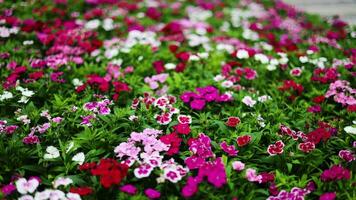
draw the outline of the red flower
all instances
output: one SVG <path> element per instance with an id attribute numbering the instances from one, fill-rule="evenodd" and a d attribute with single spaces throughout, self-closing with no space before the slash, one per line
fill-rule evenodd
<path id="1" fill-rule="evenodd" d="M 108 158 L 106 159 L 101 159 L 99 164 L 92 169 L 91 170 L 91 174 L 96 176 L 100 176 L 100 183 L 101 183 L 103 187 L 108 188 L 112 186 L 113 185 L 118 185 L 124 177 L 126 177 L 128 171 L 128 167 L 126 164 L 118 163 L 116 160 Z"/>
<path id="2" fill-rule="evenodd" d="M 165 135 L 160 138 L 161 141 L 166 144 L 169 144 L 170 146 L 169 150 L 167 151 L 167 155 L 173 155 L 179 153 L 179 149 L 182 139 L 178 137 L 179 136 L 175 133 L 170 133 L 172 134 Z"/>
<path id="3" fill-rule="evenodd" d="M 319 128 L 318 128 L 308 134 L 307 135 L 307 141 L 311 142 L 315 144 L 318 144 L 321 140 L 322 138 L 325 141 L 329 139 L 331 136 L 331 132 L 326 129 L 327 128 L 321 127 Z"/>
<path id="4" fill-rule="evenodd" d="M 91 187 L 71 187 L 70 190 L 71 193 L 75 193 L 80 195 L 81 196 L 85 196 L 91 194 L 93 191 Z"/>
<path id="5" fill-rule="evenodd" d="M 239 136 L 236 141 L 237 141 L 238 146 L 241 147 L 242 147 L 248 144 L 251 140 L 251 136 L 249 135 L 245 135 L 243 136 Z"/>
<path id="6" fill-rule="evenodd" d="M 190 130 L 190 125 L 188 124 L 179 124 L 181 123 L 178 124 L 174 126 L 174 130 L 179 133 L 182 134 L 186 135 L 190 133 L 191 129 Z"/>
<path id="7" fill-rule="evenodd" d="M 306 143 L 301 143 L 298 145 L 298 149 L 299 149 L 304 152 L 307 153 L 311 152 L 314 148 L 315 150 L 315 144 L 311 142 L 304 142 Z"/>
<path id="8" fill-rule="evenodd" d="M 233 117 L 229 117 L 226 123 L 227 126 L 232 127 L 236 127 L 240 122 L 240 118 L 236 117 L 235 117 L 231 116 Z"/>
<path id="9" fill-rule="evenodd" d="M 269 145 L 267 149 L 267 151 L 271 156 L 279 154 L 282 154 L 283 153 L 283 149 L 285 145 L 284 144 L 280 139 L 279 141 L 278 141 L 274 144 Z"/>
<path id="10" fill-rule="evenodd" d="M 313 98 L 313 102 L 318 104 L 322 103 L 325 99 L 326 98 L 322 95 L 320 96 L 316 96 L 318 97 Z"/>
<path id="11" fill-rule="evenodd" d="M 95 167 L 96 165 L 96 163 L 94 162 L 90 163 L 83 163 L 83 164 L 79 166 L 79 170 L 83 170 L 82 171 L 91 169 Z"/>

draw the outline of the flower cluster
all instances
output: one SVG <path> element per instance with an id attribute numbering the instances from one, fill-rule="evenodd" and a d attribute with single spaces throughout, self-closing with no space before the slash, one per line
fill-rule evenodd
<path id="1" fill-rule="evenodd" d="M 324 170 L 322 174 L 320 175 L 320 179 L 325 182 L 341 180 L 349 180 L 351 177 L 350 171 L 348 169 L 341 167 L 343 166 L 337 165 L 333 165 L 330 169 Z"/>
<path id="2" fill-rule="evenodd" d="M 229 93 L 220 94 L 217 88 L 216 88 L 212 86 L 205 86 L 207 87 L 200 88 L 196 88 L 197 93 L 191 92 L 192 91 L 184 92 L 180 97 L 180 99 L 185 103 L 189 103 L 191 108 L 195 110 L 203 110 L 207 102 L 227 102 L 232 100 L 232 95 Z"/>
<path id="3" fill-rule="evenodd" d="M 304 199 L 305 196 L 310 193 L 310 191 L 306 189 L 302 189 L 297 187 L 293 187 L 290 192 L 283 190 L 279 192 L 277 196 L 271 196 L 267 199 L 270 200 L 279 200 L 296 199 Z"/>
<path id="4" fill-rule="evenodd" d="M 194 177 L 189 177 L 187 183 L 182 190 L 182 196 L 187 197 L 193 196 L 197 192 L 199 184 L 204 180 L 204 177 L 206 177 L 209 183 L 213 184 L 214 186 L 218 188 L 224 185 L 227 181 L 225 169 L 224 165 L 222 162 L 221 158 L 217 158 L 211 161 L 206 159 L 214 157 L 211 147 L 211 139 L 201 132 L 197 138 L 191 138 L 188 142 L 189 150 L 194 154 L 184 160 L 189 170 L 198 169 L 198 175 Z"/>
<path id="5" fill-rule="evenodd" d="M 173 137 L 171 136 L 163 136 L 158 140 L 158 136 L 162 134 L 162 131 L 157 130 L 153 129 L 146 129 L 141 132 L 132 132 L 127 142 L 120 143 L 115 149 L 114 151 L 120 159 L 124 159 L 123 162 L 130 166 L 134 165 L 135 162 L 139 163 L 139 166 L 134 169 L 134 175 L 138 178 L 142 178 L 149 177 L 151 173 L 155 168 L 160 168 L 164 173 L 160 175 L 164 181 L 166 179 L 174 183 L 180 180 L 187 174 L 188 170 L 175 162 L 173 158 L 167 160 L 163 160 L 163 155 L 160 155 L 161 152 L 166 152 L 170 154 L 175 150 L 169 148 L 176 148 L 176 141 L 170 142 L 165 142 L 168 140 L 167 137 Z"/>
<path id="6" fill-rule="evenodd" d="M 326 98 L 329 98 L 333 96 L 334 101 L 343 105 L 344 106 L 349 106 L 356 105 L 356 89 L 351 88 L 349 82 L 344 80 L 338 80 L 330 84 L 329 88 L 325 95 Z"/>

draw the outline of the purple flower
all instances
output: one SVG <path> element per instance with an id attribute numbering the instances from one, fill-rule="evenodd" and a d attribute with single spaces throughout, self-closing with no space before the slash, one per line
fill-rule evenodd
<path id="1" fill-rule="evenodd" d="M 161 194 L 160 193 L 160 192 L 154 189 L 150 188 L 149 188 L 145 190 L 145 193 L 147 197 L 151 199 L 155 199 L 159 198 Z"/>
<path id="2" fill-rule="evenodd" d="M 236 156 L 238 152 L 235 148 L 235 146 L 233 145 L 228 145 L 225 141 L 221 143 L 220 146 L 223 151 L 227 153 L 228 153 L 229 156 Z"/>

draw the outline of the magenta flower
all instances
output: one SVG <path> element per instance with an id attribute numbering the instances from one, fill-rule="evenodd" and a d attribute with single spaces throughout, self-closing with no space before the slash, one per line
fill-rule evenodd
<path id="1" fill-rule="evenodd" d="M 195 110 L 202 110 L 205 106 L 205 102 L 204 100 L 197 99 L 193 100 L 190 104 L 191 108 Z"/>
<path id="2" fill-rule="evenodd" d="M 161 195 L 159 191 L 156 190 L 151 188 L 149 188 L 145 190 L 145 194 L 148 198 L 153 199 L 155 199 L 160 198 L 160 194 Z"/>
<path id="3" fill-rule="evenodd" d="M 334 192 L 329 192 L 322 194 L 319 198 L 319 200 L 334 200 L 336 197 L 336 193 Z"/>
<path id="4" fill-rule="evenodd" d="M 129 184 L 125 184 L 127 185 L 124 185 L 120 187 L 120 191 L 124 192 L 130 195 L 135 195 L 137 192 L 137 188 L 133 185 Z"/>

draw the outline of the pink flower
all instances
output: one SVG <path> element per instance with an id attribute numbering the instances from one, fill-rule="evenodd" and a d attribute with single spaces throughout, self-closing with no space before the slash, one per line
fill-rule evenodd
<path id="1" fill-rule="evenodd" d="M 56 123 L 59 123 L 64 119 L 60 117 L 56 117 L 51 120 Z"/>
<path id="2" fill-rule="evenodd" d="M 240 161 L 234 161 L 232 164 L 232 168 L 237 171 L 241 171 L 245 168 L 245 164 Z"/>
<path id="3" fill-rule="evenodd" d="M 150 188 L 149 188 L 145 190 L 145 194 L 148 198 L 153 199 L 161 198 L 159 197 L 161 196 L 160 192 L 154 189 Z"/>
<path id="4" fill-rule="evenodd" d="M 253 107 L 256 103 L 256 101 L 252 99 L 253 98 L 249 96 L 245 96 L 242 100 L 242 102 L 246 105 L 250 107 Z"/>
<path id="5" fill-rule="evenodd" d="M 257 171 L 251 168 L 248 168 L 246 171 L 246 177 L 248 181 L 253 182 L 257 182 L 261 183 L 262 181 L 262 177 L 261 175 L 257 175 L 256 172 Z"/>

